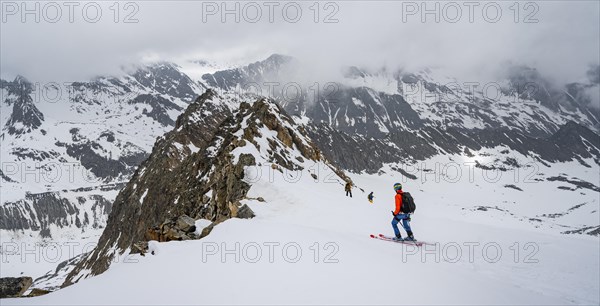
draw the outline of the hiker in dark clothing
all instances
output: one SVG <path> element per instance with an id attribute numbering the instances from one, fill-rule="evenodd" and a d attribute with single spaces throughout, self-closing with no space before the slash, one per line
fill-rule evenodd
<path id="1" fill-rule="evenodd" d="M 346 196 L 348 196 L 352 197 L 352 186 L 351 182 L 347 182 L 345 186 Z"/>

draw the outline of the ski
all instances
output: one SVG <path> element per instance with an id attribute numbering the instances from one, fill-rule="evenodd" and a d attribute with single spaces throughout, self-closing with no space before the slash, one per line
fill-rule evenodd
<path id="1" fill-rule="evenodd" d="M 418 243 L 420 245 L 435 245 L 435 243 L 426 242 L 416 240 L 418 241 L 403 241 L 401 242 L 408 243 Z M 385 239 L 389 239 L 394 240 L 394 237 L 388 236 L 381 234 L 379 234 L 379 236 Z"/>
<path id="2" fill-rule="evenodd" d="M 420 246 L 425 245 L 433 245 L 430 243 L 428 243 L 420 241 L 406 241 L 396 240 L 395 238 L 388 236 L 382 234 L 376 235 L 371 234 L 370 237 L 376 239 L 393 242 L 398 243 L 400 243 L 410 245 Z"/>
<path id="3" fill-rule="evenodd" d="M 374 235 L 370 235 L 371 238 L 373 238 L 386 241 L 403 244 L 409 245 L 422 246 L 423 244 L 422 242 L 416 241 L 406 241 L 396 240 L 395 238 L 389 237 L 381 234 L 378 236 Z"/>

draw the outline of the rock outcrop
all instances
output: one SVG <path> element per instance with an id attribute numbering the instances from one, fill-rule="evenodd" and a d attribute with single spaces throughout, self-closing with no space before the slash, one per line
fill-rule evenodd
<path id="1" fill-rule="evenodd" d="M 39 193 L 35 194 L 27 193 L 24 199 L 13 202 L 6 202 L 0 206 L 0 230 L 17 231 L 27 230 L 38 231 L 41 238 L 59 238 L 54 236 L 58 233 L 53 233 L 52 229 L 58 230 L 64 228 L 76 228 L 85 231 L 89 229 L 100 229 L 105 226 L 107 217 L 111 209 L 112 203 L 101 194 L 105 191 L 119 190 L 124 184 L 101 185 L 97 188 L 83 188 L 75 190 Z M 95 194 L 90 194 L 91 190 Z"/>
<path id="2" fill-rule="evenodd" d="M 39 128 L 44 120 L 44 116 L 42 113 L 36 106 L 31 95 L 34 90 L 34 86 L 26 79 L 18 75 L 13 82 L 0 82 L 0 88 L 6 88 L 8 95 L 6 102 L 13 105 L 12 112 L 4 127 L 8 134 L 19 137 L 23 135 Z M 5 101 L 0 101 L 1 104 Z"/>
<path id="3" fill-rule="evenodd" d="M 0 278 L 0 298 L 20 297 L 31 285 L 33 281 L 31 277 L 7 277 L 5 278 Z"/>
<path id="4" fill-rule="evenodd" d="M 241 203 L 251 186 L 244 178 L 245 168 L 261 163 L 292 170 L 303 169 L 303 161 L 320 161 L 322 157 L 320 152 L 310 139 L 278 105 L 267 99 L 251 95 L 230 94 L 221 96 L 209 89 L 186 109 L 177 119 L 175 129 L 157 140 L 149 158 L 142 163 L 131 179 L 118 195 L 104 231 L 96 248 L 81 260 L 67 278 L 63 286 L 69 285 L 84 277 L 101 273 L 107 269 L 112 259 L 129 251 L 143 253 L 147 250 L 147 242 L 151 240 L 164 241 L 193 239 L 198 238 L 193 221 L 200 219 L 208 219 L 213 223 L 202 230 L 200 237 L 208 235 L 214 226 L 230 218 L 251 218 L 255 215 L 251 208 Z"/>

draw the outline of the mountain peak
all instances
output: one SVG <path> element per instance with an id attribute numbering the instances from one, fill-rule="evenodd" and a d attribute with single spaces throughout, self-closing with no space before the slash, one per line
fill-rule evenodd
<path id="1" fill-rule="evenodd" d="M 144 67 L 141 67 L 131 74 L 132 77 L 144 87 L 154 88 L 156 90 L 167 93 L 169 95 L 182 99 L 183 101 L 190 102 L 196 97 L 201 85 L 194 82 L 191 78 L 181 71 L 179 66 L 173 63 L 167 62 L 157 62 Z"/>
<path id="2" fill-rule="evenodd" d="M 275 53 L 271 55 L 265 60 L 263 61 L 272 61 L 280 63 L 283 63 L 288 62 L 294 59 L 292 56 L 291 56 L 280 54 Z"/>
<path id="3" fill-rule="evenodd" d="M 271 165 L 272 169 L 307 171 L 311 163 L 323 161 L 320 152 L 305 133 L 283 109 L 270 99 L 253 95 L 219 94 L 212 90 L 207 90 L 180 115 L 175 128 L 157 140 L 148 159 L 142 163 L 132 178 L 117 196 L 110 216 L 97 248 L 77 265 L 66 280 L 65 285 L 69 285 L 81 276 L 94 275 L 104 272 L 108 267 L 112 258 L 129 249 L 136 243 L 148 241 L 150 233 L 165 220 L 185 215 L 197 219 L 211 220 L 213 226 L 228 219 L 236 217 L 239 210 L 251 211 L 239 203 L 246 198 L 251 185 L 246 179 L 246 168 L 252 166 Z M 333 169 L 339 175 L 344 175 L 341 171 Z M 201 235 L 209 234 L 209 229 Z"/>
<path id="4" fill-rule="evenodd" d="M 36 106 L 30 94 L 33 92 L 33 85 L 25 78 L 21 76 L 17 76 L 13 82 L 6 82 L 2 85 L 7 87 L 8 96 L 6 100 L 8 103 L 13 105 L 12 112 L 4 127 L 10 135 L 14 135 L 18 137 L 22 135 L 30 132 L 39 128 L 44 120 L 44 117 L 42 113 Z"/>

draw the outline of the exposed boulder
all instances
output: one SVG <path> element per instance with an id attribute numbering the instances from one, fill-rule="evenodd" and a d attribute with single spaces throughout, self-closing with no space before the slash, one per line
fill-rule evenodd
<path id="1" fill-rule="evenodd" d="M 229 203 L 229 206 L 232 212 L 232 217 L 243 219 L 250 219 L 254 217 L 256 217 L 255 216 L 254 212 L 250 209 L 250 207 L 245 204 L 242 205 L 241 203 L 237 202 L 235 203 Z"/>
<path id="2" fill-rule="evenodd" d="M 4 278 L 0 278 L 0 298 L 20 297 L 33 283 L 33 279 L 30 277 L 6 277 Z"/>
<path id="3" fill-rule="evenodd" d="M 37 288 L 33 288 L 29 294 L 28 293 L 27 297 L 34 297 L 44 295 L 49 293 L 52 291 Z"/>
<path id="4" fill-rule="evenodd" d="M 237 215 L 239 208 L 238 204 L 229 202 L 228 206 L 231 212 L 231 216 L 233 217 L 237 217 Z"/>
<path id="5" fill-rule="evenodd" d="M 209 225 L 203 229 L 200 235 L 200 238 L 203 238 L 210 234 L 210 233 L 216 225 L 217 225 L 226 220 L 227 219 L 221 218 L 220 218 Z"/>
<path id="6" fill-rule="evenodd" d="M 254 217 L 256 217 L 255 216 L 254 212 L 250 209 L 250 207 L 245 204 L 243 206 L 238 209 L 236 218 L 246 219 L 250 219 Z"/>
<path id="7" fill-rule="evenodd" d="M 130 254 L 141 254 L 143 257 L 148 250 L 148 241 L 140 241 L 133 244 L 131 250 Z"/>
<path id="8" fill-rule="evenodd" d="M 148 228 L 145 234 L 146 241 L 137 242 L 134 246 L 136 250 L 147 248 L 147 242 L 147 241 L 154 240 L 161 242 L 187 240 L 200 238 L 194 233 L 196 231 L 195 220 L 187 215 L 182 215 L 178 217 L 167 219 L 159 225 Z M 144 245 L 143 242 L 146 242 Z"/>
<path id="9" fill-rule="evenodd" d="M 148 228 L 144 236 L 145 240 L 139 241 L 133 244 L 131 248 L 131 254 L 139 254 L 143 255 L 148 252 L 149 245 L 148 242 L 153 240 L 160 242 L 176 241 L 196 239 L 201 237 L 194 232 L 196 231 L 195 220 L 187 215 L 178 216 L 180 217 L 168 219 L 159 225 Z"/>
<path id="10" fill-rule="evenodd" d="M 177 219 L 176 224 L 177 228 L 182 231 L 186 232 L 187 233 L 196 231 L 195 220 L 190 217 L 186 215 L 182 215 Z"/>

